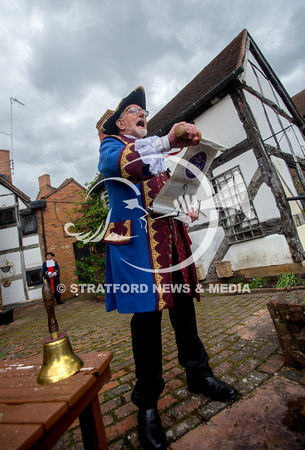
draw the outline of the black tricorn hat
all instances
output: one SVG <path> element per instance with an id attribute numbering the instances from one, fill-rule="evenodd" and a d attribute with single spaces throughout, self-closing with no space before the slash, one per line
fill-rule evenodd
<path id="1" fill-rule="evenodd" d="M 51 252 L 46 252 L 45 256 L 46 258 L 49 253 L 52 257 L 55 257 L 55 254 Z"/>
<path id="2" fill-rule="evenodd" d="M 146 107 L 145 89 L 141 86 L 136 87 L 128 96 L 121 100 L 115 111 L 113 113 L 104 123 L 102 129 L 101 127 L 101 132 L 107 135 L 118 135 L 118 129 L 116 123 L 117 120 L 120 116 L 123 110 L 129 105 L 134 104 L 139 106 L 143 109 L 147 108 Z"/>

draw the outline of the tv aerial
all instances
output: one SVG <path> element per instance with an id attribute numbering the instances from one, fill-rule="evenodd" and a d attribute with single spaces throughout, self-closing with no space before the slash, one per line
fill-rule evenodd
<path id="1" fill-rule="evenodd" d="M 10 111 L 11 129 L 11 135 L 10 133 L 11 139 L 11 155 L 10 164 L 11 174 L 14 174 L 14 164 L 13 147 L 13 116 L 12 112 L 13 108 L 12 107 L 14 102 L 16 102 L 23 106 L 26 106 L 15 97 L 10 97 Z"/>

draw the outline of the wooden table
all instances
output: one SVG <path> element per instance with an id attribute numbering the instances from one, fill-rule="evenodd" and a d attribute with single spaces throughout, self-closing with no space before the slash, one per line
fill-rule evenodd
<path id="1" fill-rule="evenodd" d="M 50 449 L 70 426 L 78 416 L 85 449 L 108 449 L 104 426 L 98 397 L 98 393 L 102 387 L 111 377 L 109 365 L 113 354 L 105 351 L 96 353 L 78 354 L 84 362 L 84 367 L 76 374 L 58 382 L 46 385 L 41 385 L 36 382 L 42 363 L 42 358 L 32 358 L 21 360 L 0 361 L 0 449 L 6 450 L 13 449 Z"/>

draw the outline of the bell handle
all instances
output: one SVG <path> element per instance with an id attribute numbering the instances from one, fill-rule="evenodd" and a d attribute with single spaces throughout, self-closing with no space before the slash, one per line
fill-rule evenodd
<path id="1" fill-rule="evenodd" d="M 52 289 L 50 285 L 49 284 L 50 288 L 47 293 L 43 288 L 42 292 L 44 304 L 47 312 L 48 320 L 48 326 L 51 337 L 52 340 L 56 340 L 58 338 L 59 334 L 59 328 L 57 320 L 55 315 L 54 304 L 54 298 Z M 48 285 L 47 279 L 43 278 L 44 285 Z"/>

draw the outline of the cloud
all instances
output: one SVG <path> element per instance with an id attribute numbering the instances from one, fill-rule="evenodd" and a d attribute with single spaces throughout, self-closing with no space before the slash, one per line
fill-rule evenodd
<path id="1" fill-rule="evenodd" d="M 37 178 L 45 173 L 50 173 L 52 185 L 57 188 L 66 178 L 74 177 L 81 184 L 91 181 L 97 172 L 99 142 L 95 124 L 106 110 L 115 108 L 121 99 L 138 85 L 143 85 L 147 93 L 147 105 L 151 118 L 206 66 L 243 28 L 247 29 L 291 96 L 304 89 L 304 41 L 303 22 L 305 5 L 303 0 L 288 3 L 284 0 L 268 1 L 232 0 L 157 0 L 153 2 L 101 0 L 31 0 L 3 0 L 1 4 L 0 33 L 0 56 L 2 80 L 0 94 L 1 125 L 0 148 L 11 149 L 11 138 L 4 133 L 11 133 L 10 97 L 16 98 L 26 106 L 14 103 L 12 107 L 13 128 L 14 184 L 32 198 L 36 197 L 38 190 Z"/>

